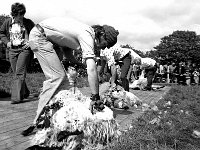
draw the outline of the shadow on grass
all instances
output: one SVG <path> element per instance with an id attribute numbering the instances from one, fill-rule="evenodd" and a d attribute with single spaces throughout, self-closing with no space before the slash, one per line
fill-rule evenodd
<path id="1" fill-rule="evenodd" d="M 0 89 L 0 101 L 11 101 L 10 96 L 11 98 L 11 94 L 2 89 Z M 37 101 L 38 99 L 38 95 L 34 94 L 36 95 L 32 94 L 27 98 L 22 100 L 24 101 L 20 102 L 21 103 L 25 103 L 33 101 Z"/>
<path id="2" fill-rule="evenodd" d="M 23 100 L 22 103 L 26 103 L 34 101 L 37 101 L 39 99 L 36 97 L 32 98 L 28 98 Z"/>
<path id="3" fill-rule="evenodd" d="M 25 103 L 34 101 L 38 101 L 39 97 L 39 93 L 33 93 L 31 94 L 30 94 L 28 98 L 22 99 L 24 100 L 20 103 Z"/>

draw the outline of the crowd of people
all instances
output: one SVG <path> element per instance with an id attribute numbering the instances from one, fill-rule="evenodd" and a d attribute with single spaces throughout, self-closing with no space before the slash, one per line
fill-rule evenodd
<path id="1" fill-rule="evenodd" d="M 198 85 L 199 83 L 199 67 L 195 64 L 197 63 L 192 63 L 192 61 L 190 60 L 186 62 L 185 61 L 181 61 L 176 63 L 172 62 L 171 63 L 167 62 L 168 63 L 161 62 L 163 63 L 157 63 L 157 69 L 155 77 L 154 82 L 169 83 L 175 83 L 183 85 Z"/>

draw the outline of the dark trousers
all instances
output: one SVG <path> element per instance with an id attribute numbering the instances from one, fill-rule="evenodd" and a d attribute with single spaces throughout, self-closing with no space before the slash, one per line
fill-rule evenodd
<path id="1" fill-rule="evenodd" d="M 106 60 L 105 60 L 101 58 L 100 60 L 100 64 L 99 64 L 101 67 L 99 71 L 99 75 L 102 76 L 105 72 L 105 68 L 107 67 L 106 64 L 107 66 Z"/>
<path id="2" fill-rule="evenodd" d="M 23 98 L 28 96 L 29 95 L 29 91 L 26 84 L 25 80 L 26 76 L 27 68 L 28 65 L 30 60 L 31 52 L 30 50 L 18 49 L 11 49 L 9 52 L 9 62 L 10 60 L 12 70 L 14 74 L 13 83 L 12 81 L 11 96 L 11 100 L 14 101 L 19 101 L 23 100 Z"/>
<path id="3" fill-rule="evenodd" d="M 182 85 L 186 85 L 186 76 L 184 75 L 177 75 L 177 83 Z"/>
<path id="4" fill-rule="evenodd" d="M 147 79 L 147 86 L 145 87 L 147 90 L 151 90 L 152 88 L 153 79 L 156 71 L 155 69 L 151 69 L 149 70 L 145 70 L 145 76 Z"/>
<path id="5" fill-rule="evenodd" d="M 127 77 L 131 63 L 131 57 L 129 53 L 128 55 L 127 55 L 122 59 L 120 59 L 124 62 L 123 63 L 120 67 L 121 67 L 121 74 L 120 78 L 122 82 L 122 87 L 123 87 L 125 91 L 129 91 L 129 79 L 128 81 Z"/>

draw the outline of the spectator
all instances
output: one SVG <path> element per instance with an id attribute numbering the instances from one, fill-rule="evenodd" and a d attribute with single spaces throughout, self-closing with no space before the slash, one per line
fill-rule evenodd
<path id="1" fill-rule="evenodd" d="M 21 134 L 25 136 L 28 135 L 37 127 L 39 118 L 43 112 L 45 105 L 49 103 L 52 98 L 62 87 L 61 85 L 65 83 L 67 89 L 69 86 L 69 80 L 66 75 L 63 67 L 53 47 L 54 43 L 62 48 L 64 54 L 70 62 L 79 65 L 83 66 L 83 64 L 77 61 L 73 55 L 72 50 L 77 50 L 82 51 L 82 55 L 84 63 L 86 63 L 87 67 L 88 80 L 91 91 L 91 99 L 92 101 L 90 105 L 91 112 L 93 113 L 93 108 L 99 111 L 103 110 L 104 108 L 103 102 L 100 98 L 99 93 L 99 84 L 98 80 L 97 69 L 95 59 L 97 54 L 99 54 L 99 50 L 112 47 L 117 41 L 117 37 L 119 32 L 112 27 L 107 25 L 102 26 L 98 25 L 90 26 L 70 18 L 58 17 L 50 18 L 43 21 L 38 24 L 31 30 L 29 42 L 32 50 L 37 58 L 45 75 L 46 79 L 43 84 L 43 89 L 40 97 L 36 116 L 32 124 L 28 129 L 23 131 Z"/>
<path id="2" fill-rule="evenodd" d="M 176 67 L 176 65 L 173 61 L 169 66 L 169 75 L 170 81 L 171 83 L 175 83 L 175 76 L 174 71 Z"/>
<path id="3" fill-rule="evenodd" d="M 14 79 L 13 84 L 11 90 L 11 104 L 16 104 L 22 102 L 24 98 L 26 98 L 29 96 L 30 92 L 28 89 L 25 81 L 27 69 L 28 64 L 29 64 L 32 53 L 31 48 L 30 50 L 28 39 L 29 41 L 29 34 L 34 25 L 33 21 L 24 17 L 26 10 L 24 4 L 20 3 L 13 3 L 11 7 L 11 14 L 12 18 L 10 18 L 6 19 L 1 27 L 0 32 L 0 37 L 1 39 L 5 44 L 9 50 L 9 60 L 11 64 L 12 71 L 14 74 Z"/>
<path id="4" fill-rule="evenodd" d="M 165 77 L 166 73 L 166 68 L 164 64 L 163 66 L 163 61 L 161 64 L 160 62 L 159 69 L 160 79 L 160 83 L 167 81 L 166 80 L 166 75 Z"/>
<path id="5" fill-rule="evenodd" d="M 186 70 L 183 62 L 181 61 L 180 61 L 174 71 L 175 74 L 177 79 L 177 83 L 181 85 L 186 85 L 186 75 L 185 77 Z"/>
<path id="6" fill-rule="evenodd" d="M 192 62 L 188 62 L 186 66 L 185 67 L 185 73 L 186 83 L 187 85 L 191 85 L 192 77 L 194 75 L 192 75 L 194 71 L 194 69 L 191 63 Z"/>
<path id="7" fill-rule="evenodd" d="M 197 86 L 199 83 L 199 76 L 200 74 L 198 68 L 195 68 L 193 74 L 194 81 Z"/>
<path id="8" fill-rule="evenodd" d="M 197 72 L 199 70 L 196 64 L 197 63 L 192 63 L 192 69 L 193 69 L 191 73 L 191 84 L 196 84 L 194 78 L 194 74 L 193 73 L 197 67 Z"/>
<path id="9" fill-rule="evenodd" d="M 162 63 L 165 63 L 163 65 L 163 69 L 162 82 L 166 83 L 168 78 L 168 70 L 169 72 L 168 67 L 168 62 L 166 61 Z"/>
<path id="10" fill-rule="evenodd" d="M 157 83 L 161 83 L 162 81 L 162 73 L 163 67 L 158 61 L 156 64 L 157 69 L 155 74 L 154 81 L 153 82 Z"/>

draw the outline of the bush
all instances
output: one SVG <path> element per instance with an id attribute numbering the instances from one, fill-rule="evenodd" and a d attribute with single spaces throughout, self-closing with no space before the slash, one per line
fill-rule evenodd
<path id="1" fill-rule="evenodd" d="M 8 61 L 5 59 L 0 59 L 0 73 L 5 73 L 9 72 L 10 65 L 9 61 Z"/>
<path id="2" fill-rule="evenodd" d="M 45 77 L 43 73 L 38 72 L 36 73 L 27 73 L 26 82 L 28 87 L 30 91 L 30 92 L 35 93 L 41 92 L 40 91 L 43 85 L 43 81 L 45 80 Z M 12 74 L 5 74 L 1 73 L 0 76 L 0 92 L 6 94 L 4 93 L 10 94 L 10 91 L 13 78 Z M 79 76 L 78 78 L 77 76 L 76 86 L 80 88 L 83 87 L 87 87 L 89 86 L 88 82 L 87 77 L 85 77 Z M 8 94 L 7 96 L 9 96 Z"/>
<path id="3" fill-rule="evenodd" d="M 0 94 L 2 99 L 3 98 L 10 97 L 11 96 L 9 92 L 6 92 L 4 89 L 0 89 Z"/>
<path id="4" fill-rule="evenodd" d="M 39 63 L 37 59 L 32 59 L 32 60 L 29 65 L 27 69 L 27 72 L 30 73 L 42 73 L 43 72 Z"/>

